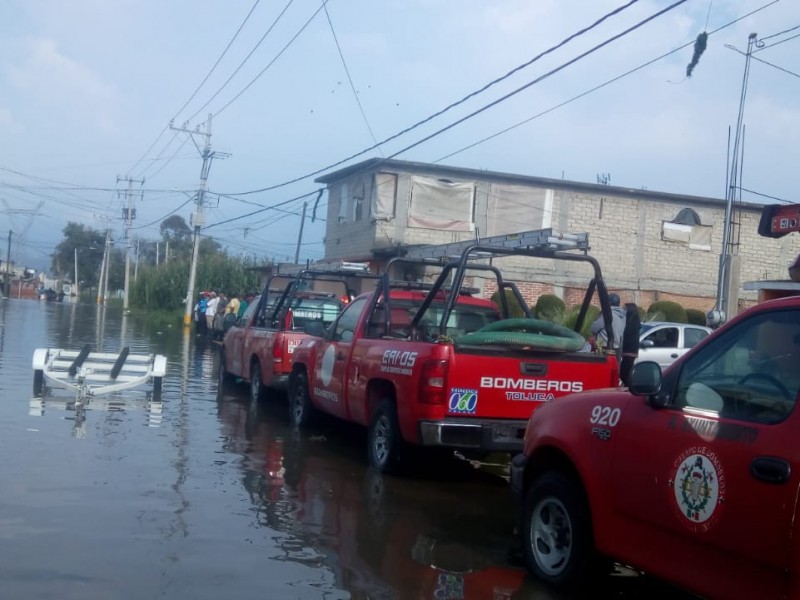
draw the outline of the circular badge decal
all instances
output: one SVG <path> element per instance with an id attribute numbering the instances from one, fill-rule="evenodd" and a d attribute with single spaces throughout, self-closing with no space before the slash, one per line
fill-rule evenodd
<path id="1" fill-rule="evenodd" d="M 691 528 L 704 531 L 712 526 L 720 503 L 724 502 L 725 485 L 724 474 L 718 457 L 706 447 L 694 447 L 681 454 L 674 466 L 673 481 L 674 496 L 679 511 Z"/>
<path id="2" fill-rule="evenodd" d="M 321 364 L 321 369 L 320 376 L 324 386 L 328 386 L 332 378 L 333 367 L 335 360 L 335 348 L 333 345 L 329 345 L 324 352 Z"/>

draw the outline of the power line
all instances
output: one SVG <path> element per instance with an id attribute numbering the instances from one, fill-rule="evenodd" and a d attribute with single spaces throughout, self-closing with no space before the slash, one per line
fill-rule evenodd
<path id="1" fill-rule="evenodd" d="M 427 141 L 478 115 L 555 74 L 590 55 L 614 41 L 621 38 L 667 12 L 686 2 L 688 0 L 677 0 L 677 1 L 634 25 L 596 45 L 572 59 L 551 70 L 522 86 L 446 126 L 392 154 L 387 158 L 393 158 Z"/>
<path id="2" fill-rule="evenodd" d="M 219 115 L 242 95 L 268 70 L 297 39 L 322 10 L 329 0 L 323 0 L 322 6 L 316 10 L 287 43 L 265 67 L 236 95 L 224 105 L 214 113 L 215 116 Z"/>
<path id="3" fill-rule="evenodd" d="M 468 95 L 410 126 L 376 144 L 336 162 L 304 175 L 282 183 L 250 191 L 235 193 L 230 195 L 245 195 L 268 191 L 289 185 L 309 178 L 341 165 L 397 138 L 419 127 L 437 117 L 462 104 L 473 97 L 485 91 L 508 78 L 515 73 L 539 60 L 543 57 L 555 51 L 569 42 L 593 29 L 606 20 L 632 5 L 639 0 L 632 0 L 626 4 L 608 13 L 590 25 L 579 30 L 534 57 L 511 70 L 504 75 L 495 79 Z"/>
<path id="4" fill-rule="evenodd" d="M 204 227 L 204 229 L 208 229 L 212 227 L 215 227 L 260 213 L 269 210 L 273 210 L 300 199 L 308 197 L 318 193 L 325 188 L 319 188 L 319 189 L 290 199 L 273 205 L 264 207 L 260 209 L 241 216 L 230 218 Z"/>
<path id="5" fill-rule="evenodd" d="M 760 38 L 762 42 L 775 37 L 800 29 L 800 25 L 797 25 L 789 29 L 767 36 Z"/>
<path id="6" fill-rule="evenodd" d="M 256 0 L 254 4 L 232 38 L 205 77 L 188 99 L 175 114 L 173 121 L 181 113 L 196 95 L 214 71 L 233 43 L 258 4 L 261 0 Z M 128 176 L 145 159 L 156 145 L 163 135 L 169 128 L 167 124 L 159 133 L 155 139 L 144 153 L 140 157 L 128 171 Z"/>
<path id="7" fill-rule="evenodd" d="M 329 25 L 335 44 L 349 83 L 360 112 L 371 137 L 376 146 L 378 145 L 377 139 L 372 129 L 354 84 L 335 31 L 325 0 L 323 0 L 323 6 L 327 21 Z"/>
<path id="8" fill-rule="evenodd" d="M 556 110 L 626 77 L 669 56 L 694 44 L 693 40 L 659 56 L 604 82 L 528 118 L 512 125 L 437 159 L 434 163 L 440 162 L 508 132 Z M 773 5 L 780 0 L 772 0 L 772 1 L 711 31 L 708 35 L 711 35 L 729 27 L 742 20 Z"/>
<path id="9" fill-rule="evenodd" d="M 187 122 L 193 119 L 208 106 L 229 83 L 240 70 L 267 37 L 289 8 L 294 0 L 289 0 L 282 10 L 275 19 L 264 34 L 228 78 L 206 102 L 194 113 L 187 119 Z"/>
<path id="10" fill-rule="evenodd" d="M 209 71 L 192 94 L 175 114 L 172 119 L 173 121 L 177 120 L 178 116 L 188 105 L 195 97 L 199 91 L 208 80 L 242 30 L 257 6 L 261 0 L 256 0 L 237 30 L 226 46 L 225 48 Z"/>

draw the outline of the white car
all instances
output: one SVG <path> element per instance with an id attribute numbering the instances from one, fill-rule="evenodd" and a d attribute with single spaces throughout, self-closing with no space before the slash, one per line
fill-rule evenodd
<path id="1" fill-rule="evenodd" d="M 713 330 L 705 326 L 683 323 L 661 322 L 642 322 L 640 332 L 640 347 L 636 362 L 647 361 L 657 362 L 663 370 L 710 334 Z"/>

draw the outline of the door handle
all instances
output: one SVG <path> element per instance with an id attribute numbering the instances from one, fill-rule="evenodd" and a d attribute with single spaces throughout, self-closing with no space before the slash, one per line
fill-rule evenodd
<path id="1" fill-rule="evenodd" d="M 669 356 L 671 356 L 671 358 L 678 358 L 678 353 L 673 353 Z"/>
<path id="2" fill-rule="evenodd" d="M 775 484 L 784 484 L 788 482 L 791 474 L 791 468 L 789 464 L 786 460 L 775 457 L 755 457 L 751 463 L 750 470 L 752 476 L 768 483 Z"/>

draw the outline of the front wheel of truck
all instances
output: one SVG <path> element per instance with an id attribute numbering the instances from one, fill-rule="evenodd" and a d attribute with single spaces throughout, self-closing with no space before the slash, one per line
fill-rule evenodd
<path id="1" fill-rule="evenodd" d="M 291 375 L 289 394 L 289 414 L 291 424 L 296 427 L 307 427 L 313 419 L 314 414 L 314 409 L 311 402 L 309 393 L 307 377 L 304 372 L 298 372 Z"/>
<path id="2" fill-rule="evenodd" d="M 551 471 L 538 476 L 529 487 L 525 496 L 522 531 L 525 561 L 530 571 L 539 579 L 555 587 L 566 589 L 580 588 L 594 577 L 596 573 L 594 568 L 596 561 L 590 515 L 586 498 L 580 486 L 572 479 L 559 472 Z"/>
<path id="3" fill-rule="evenodd" d="M 373 414 L 368 431 L 368 460 L 371 467 L 380 473 L 392 473 L 398 469 L 400 462 L 400 455 L 403 442 L 399 427 L 395 405 L 390 399 L 383 399 L 379 403 Z"/>

